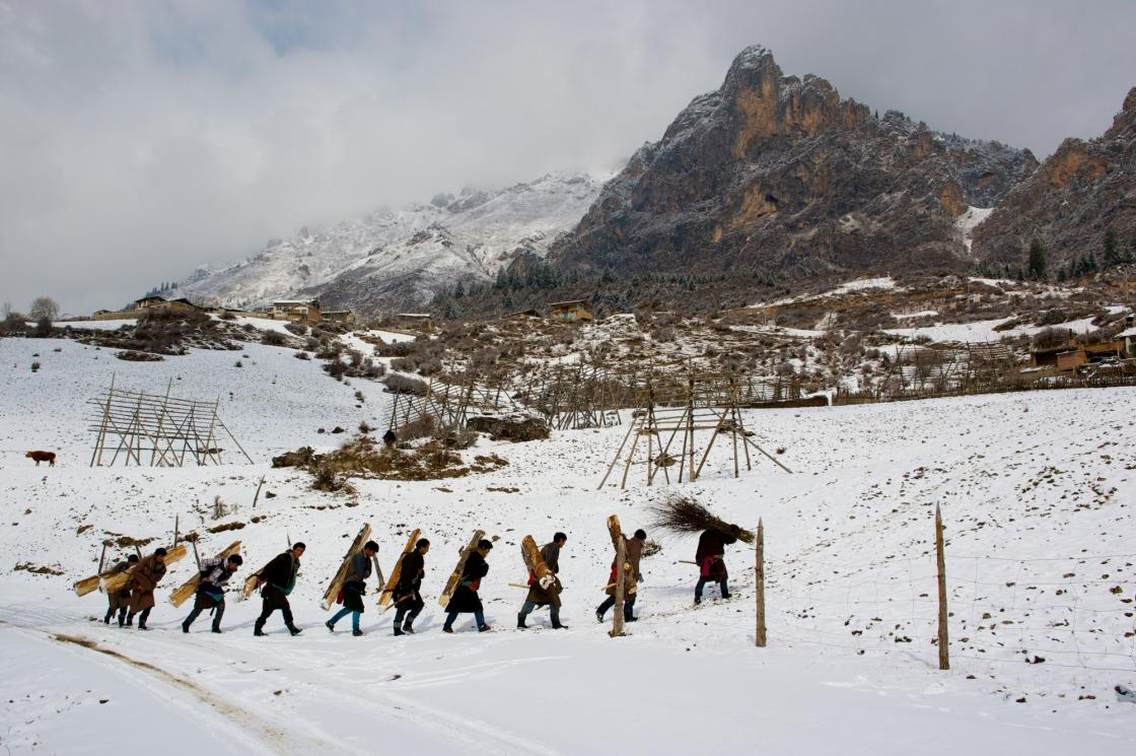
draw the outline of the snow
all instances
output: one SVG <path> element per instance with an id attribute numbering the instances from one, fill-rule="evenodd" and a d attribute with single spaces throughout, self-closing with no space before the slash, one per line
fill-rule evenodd
<path id="1" fill-rule="evenodd" d="M 273 331 L 278 332 L 290 337 L 295 336 L 286 327 L 290 321 L 245 316 L 241 316 L 236 318 L 234 322 L 240 326 L 250 325 L 262 331 Z"/>
<path id="2" fill-rule="evenodd" d="M 356 499 L 311 491 L 307 474 L 269 466 L 270 449 L 335 443 L 315 428 L 382 418 L 391 398 L 370 380 L 339 384 L 287 349 L 250 344 L 241 352 L 196 352 L 157 363 L 126 363 L 101 350 L 58 340 L 0 339 L 0 408 L 0 549 L 12 564 L 54 565 L 63 576 L 0 571 L 0 701 L 0 738 L 11 752 L 103 753 L 124 737 L 163 744 L 174 753 L 800 753 L 804 754 L 1125 753 L 1136 744 L 1132 707 L 1117 707 L 1111 686 L 1136 680 L 1133 620 L 1132 488 L 1136 443 L 1132 388 L 1009 394 L 893 404 L 746 412 L 753 439 L 797 472 L 789 476 L 755 454 L 753 470 L 734 480 L 728 444 L 715 447 L 697 484 L 646 487 L 636 465 L 629 489 L 595 487 L 627 428 L 556 433 L 547 442 L 478 444 L 510 461 L 496 473 L 438 481 L 356 480 Z M 205 616 L 184 636 L 167 593 L 192 574 L 191 558 L 174 565 L 159 589 L 149 634 L 103 626 L 104 596 L 75 597 L 69 583 L 95 570 L 99 543 L 109 532 L 167 539 L 175 517 L 202 533 L 201 552 L 212 554 L 239 536 L 247 559 L 242 577 L 283 549 L 287 537 L 309 544 L 292 602 L 303 635 L 290 639 L 275 614 L 263 639 L 250 635 L 260 602 L 229 600 L 223 636 L 211 635 Z M 106 384 L 112 371 L 122 385 L 161 390 L 172 377 L 176 396 L 222 397 L 222 415 L 256 462 L 201 468 L 90 468 L 84 400 Z M 323 630 L 318 600 L 352 536 L 369 521 L 387 573 L 412 527 L 431 539 L 418 635 L 395 639 L 370 597 L 361 639 Z M 656 532 L 647 508 L 677 489 L 696 495 L 728 521 L 765 525 L 769 648 L 753 648 L 753 551 L 728 547 L 734 600 L 691 607 L 693 540 Z M 644 526 L 664 551 L 643 561 L 644 581 L 628 637 L 612 640 L 592 616 L 612 559 L 604 519 L 616 512 L 627 529 Z M 436 595 L 474 527 L 500 537 L 481 589 L 493 633 L 472 633 L 466 614 L 452 636 L 442 634 Z M 561 563 L 566 631 L 551 631 L 541 610 L 530 616 L 528 632 L 513 630 L 525 575 L 516 544 L 528 532 L 543 544 L 558 529 L 570 535 Z M 952 670 L 935 669 L 932 513 L 940 503 L 946 524 Z M 247 522 L 239 532 L 206 533 L 217 521 L 193 506 L 217 495 L 240 508 L 221 522 Z M 37 467 L 21 455 L 31 447 L 57 450 L 57 467 Z M 261 475 L 275 498 L 250 503 Z M 54 639 L 57 633 L 81 639 L 117 656 Z M 26 369 L 38 352 L 42 370 Z"/>
<path id="3" fill-rule="evenodd" d="M 921 311 L 898 313 L 895 312 L 891 313 L 894 318 L 898 320 L 919 318 L 926 317 L 933 317 L 940 313 L 936 310 L 923 310 Z"/>
<path id="4" fill-rule="evenodd" d="M 982 208 L 970 206 L 956 219 L 955 224 L 960 234 L 968 256 L 972 255 L 972 234 L 975 228 L 987 219 L 993 212 L 994 208 Z"/>
<path id="5" fill-rule="evenodd" d="M 128 326 L 132 327 L 137 324 L 137 319 L 117 319 L 113 320 L 77 320 L 59 321 L 53 322 L 53 327 L 58 328 L 65 328 L 69 327 L 79 329 L 102 330 L 116 330 L 121 327 Z"/>
<path id="6" fill-rule="evenodd" d="M 996 327 L 1015 319 L 1012 317 L 962 323 L 951 323 L 919 327 L 883 329 L 885 333 L 910 339 L 925 337 L 935 342 L 983 343 L 1020 336 L 1032 336 L 1049 327 L 1069 330 L 1079 334 L 1094 330 L 1093 317 L 1085 318 L 1049 326 L 1024 325 L 1005 330 L 995 330 Z"/>
<path id="7" fill-rule="evenodd" d="M 894 279 L 890 275 L 885 277 L 865 278 L 853 280 L 840 285 L 821 296 L 832 297 L 850 293 L 876 289 L 896 290 L 899 289 Z"/>
<path id="8" fill-rule="evenodd" d="M 415 295 L 419 303 L 426 303 L 434 290 L 455 285 L 458 281 L 487 280 L 510 261 L 518 248 L 542 257 L 556 237 L 573 227 L 590 207 L 608 177 L 553 172 L 535 180 L 491 192 L 466 191 L 443 204 L 414 204 L 398 209 L 382 209 L 323 228 L 304 229 L 291 239 L 270 241 L 259 255 L 216 271 L 199 270 L 170 295 L 223 303 L 229 306 L 248 307 L 321 292 L 363 278 L 375 288 L 397 287 L 400 295 Z"/>

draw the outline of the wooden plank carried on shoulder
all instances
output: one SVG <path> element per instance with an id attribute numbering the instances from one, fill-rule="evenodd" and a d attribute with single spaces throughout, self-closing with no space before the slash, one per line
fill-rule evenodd
<path id="1" fill-rule="evenodd" d="M 363 545 L 369 537 L 371 532 L 371 527 L 368 522 L 361 529 L 349 548 L 343 559 L 339 568 L 328 587 L 321 601 L 321 609 L 328 610 L 335 604 L 339 593 L 350 571 L 350 564 L 353 557 L 362 550 Z"/>
<path id="2" fill-rule="evenodd" d="M 531 535 L 527 535 L 522 539 L 521 546 L 521 553 L 526 567 L 533 576 L 534 574 L 538 582 L 545 578 L 545 576 L 552 574 L 550 569 L 545 562 L 541 553 L 535 541 Z"/>
<path id="3" fill-rule="evenodd" d="M 73 589 L 78 596 L 84 596 L 98 589 L 102 580 L 115 574 L 113 570 L 106 570 L 99 574 L 93 575 L 73 583 Z"/>
<path id="4" fill-rule="evenodd" d="M 179 607 L 191 596 L 196 592 L 201 579 L 201 575 L 200 570 L 191 577 L 180 586 L 171 592 L 170 597 L 171 604 L 175 607 Z M 231 544 L 225 549 L 217 554 L 216 558 L 222 560 L 226 560 L 229 556 L 240 553 L 241 541 L 239 540 Z"/>
<path id="5" fill-rule="evenodd" d="M 396 587 L 400 579 L 403 559 L 416 548 L 416 544 L 420 534 L 420 529 L 416 528 L 411 532 L 401 553 L 398 558 L 389 578 L 382 590 L 378 599 L 379 606 L 386 606 L 391 602 L 394 588 Z"/>
<path id="6" fill-rule="evenodd" d="M 241 600 L 248 600 L 261 584 L 261 570 L 258 570 L 245 579 L 239 598 Z"/>
<path id="7" fill-rule="evenodd" d="M 485 537 L 485 532 L 479 529 L 474 532 L 467 546 L 460 552 L 460 556 L 457 564 L 450 576 L 443 592 L 439 597 L 439 605 L 444 608 L 448 605 L 459 584 L 464 567 L 469 556 L 476 548 L 479 541 Z"/>
<path id="8" fill-rule="evenodd" d="M 114 574 L 104 579 L 103 584 L 104 591 L 108 592 L 113 592 L 120 591 L 128 582 L 137 565 L 135 565 L 126 571 Z M 165 561 L 167 568 L 178 561 L 185 557 L 187 553 L 187 547 L 183 544 L 178 545 L 167 549 L 167 554 Z"/>

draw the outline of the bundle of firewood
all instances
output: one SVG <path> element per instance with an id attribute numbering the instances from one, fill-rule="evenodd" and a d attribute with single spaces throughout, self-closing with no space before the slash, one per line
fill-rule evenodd
<path id="1" fill-rule="evenodd" d="M 692 497 L 675 494 L 662 503 L 652 508 L 656 518 L 654 524 L 657 528 L 676 533 L 698 533 L 710 529 L 732 536 L 745 543 L 753 543 L 754 537 L 753 532 L 722 520 L 714 515 L 704 506 Z"/>

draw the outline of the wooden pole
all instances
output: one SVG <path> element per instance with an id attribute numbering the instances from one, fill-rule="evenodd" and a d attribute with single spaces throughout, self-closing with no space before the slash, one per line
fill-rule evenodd
<path id="1" fill-rule="evenodd" d="M 764 547 L 763 521 L 759 518 L 755 540 L 755 596 L 756 610 L 755 647 L 765 647 L 767 643 L 766 630 L 765 595 L 765 577 L 763 553 Z"/>
<path id="2" fill-rule="evenodd" d="M 179 524 L 180 522 L 180 514 L 175 514 L 175 522 L 173 544 L 175 546 L 178 544 L 180 532 Z"/>
<path id="3" fill-rule="evenodd" d="M 617 540 L 616 548 L 615 593 L 615 602 L 612 629 L 609 633 L 610 637 L 616 637 L 624 635 L 624 607 L 625 597 L 626 543 L 621 533 Z"/>
<path id="4" fill-rule="evenodd" d="M 196 538 L 191 543 L 193 549 L 195 560 L 197 567 L 198 571 L 202 570 L 201 569 L 201 562 L 198 550 L 196 544 Z"/>
<path id="5" fill-rule="evenodd" d="M 254 510 L 257 504 L 260 493 L 266 477 L 262 475 L 259 481 L 254 495 L 254 499 L 252 505 L 252 507 Z"/>
<path id="6" fill-rule="evenodd" d="M 105 555 L 107 547 L 106 541 L 103 541 L 102 548 L 99 561 L 99 566 L 97 574 L 101 575 L 103 571 L 105 563 Z"/>
<path id="7" fill-rule="evenodd" d="M 938 636 L 939 670 L 949 670 L 948 617 L 946 583 L 945 558 L 943 527 L 939 505 L 936 503 L 935 518 L 935 537 L 938 583 L 939 610 L 938 621 Z"/>

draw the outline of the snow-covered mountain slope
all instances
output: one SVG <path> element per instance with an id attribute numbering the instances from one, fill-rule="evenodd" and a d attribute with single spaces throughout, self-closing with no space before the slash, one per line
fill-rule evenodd
<path id="1" fill-rule="evenodd" d="M 0 395 L 0 552 L 8 557 L 0 575 L 0 741 L 12 752 L 100 752 L 127 727 L 141 738 L 177 738 L 177 753 L 371 753 L 374 749 L 436 753 L 615 753 L 1000 754 L 1126 753 L 1136 744 L 1132 706 L 1117 702 L 1112 686 L 1136 682 L 1132 481 L 1136 470 L 1133 390 L 1056 391 L 830 408 L 746 412 L 746 422 L 766 449 L 782 445 L 791 476 L 762 461 L 734 480 L 729 443 L 719 443 L 696 485 L 645 487 L 637 465 L 628 490 L 595 487 L 626 429 L 556 433 L 547 442 L 478 444 L 509 459 L 494 473 L 442 481 L 357 480 L 357 499 L 313 492 L 307 474 L 269 467 L 279 448 L 335 443 L 317 427 L 381 420 L 391 398 L 368 380 L 339 385 L 289 349 L 247 344 L 238 369 L 232 352 L 200 352 L 158 363 L 121 363 L 104 351 L 58 340 L 0 339 Z M 175 515 L 202 534 L 201 551 L 210 554 L 240 537 L 246 561 L 241 578 L 283 549 L 287 537 L 309 544 L 292 603 L 303 636 L 288 638 L 274 615 L 264 639 L 250 633 L 261 602 L 228 600 L 224 635 L 210 635 L 206 616 L 185 636 L 166 596 L 194 571 L 187 558 L 161 584 L 149 634 L 103 626 L 104 596 L 75 597 L 70 582 L 95 570 L 100 542 L 111 533 L 168 539 Z M 160 391 L 173 378 L 176 396 L 221 397 L 221 414 L 256 463 L 202 468 L 91 468 L 83 400 L 105 384 L 113 371 L 122 386 Z M 362 639 L 325 631 L 317 601 L 362 522 L 371 522 L 384 571 L 415 526 L 431 539 L 418 636 L 396 639 L 369 595 Z M 691 607 L 694 541 L 656 531 L 648 507 L 676 491 L 694 494 L 728 520 L 751 526 L 765 518 L 769 647 L 753 647 L 753 552 L 738 545 L 727 549 L 734 600 Z M 604 518 L 615 512 L 627 528 L 645 527 L 664 550 L 642 562 L 644 577 L 629 638 L 611 639 L 594 618 L 612 557 Z M 481 593 L 493 633 L 472 633 L 466 615 L 453 636 L 442 634 L 437 596 L 459 548 L 475 527 L 499 537 Z M 526 533 L 543 543 L 558 529 L 570 536 L 561 560 L 567 631 L 547 631 L 547 614 L 536 612 L 526 633 L 513 629 L 526 573 L 517 546 Z M 936 670 L 933 505 L 941 504 L 946 524 L 952 670 Z M 33 447 L 58 451 L 57 467 L 37 467 L 22 454 Z M 239 510 L 217 521 L 205 509 L 217 494 Z M 261 476 L 275 497 L 250 504 Z M 12 567 L 24 563 L 59 571 L 55 576 Z M 635 725 L 612 736 L 612 717 Z M 237 522 L 245 527 L 215 534 L 206 529 Z"/>
<path id="2" fill-rule="evenodd" d="M 459 195 L 439 194 L 428 204 L 416 204 L 397 210 L 384 209 L 322 229 L 304 228 L 292 239 L 270 241 L 261 253 L 244 262 L 217 271 L 199 270 L 169 295 L 234 306 L 256 307 L 280 298 L 302 295 L 321 295 L 328 306 L 347 307 L 368 313 L 385 306 L 400 307 L 423 303 L 438 289 L 452 286 L 460 279 L 488 279 L 522 251 L 543 255 L 554 239 L 572 227 L 583 215 L 602 188 L 603 179 L 583 174 L 556 173 L 494 192 L 463 190 Z"/>

